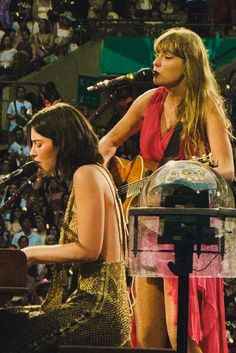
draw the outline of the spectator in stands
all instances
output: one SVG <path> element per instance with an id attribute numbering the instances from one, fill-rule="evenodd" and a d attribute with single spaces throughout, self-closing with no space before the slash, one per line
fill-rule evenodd
<path id="1" fill-rule="evenodd" d="M 11 37 L 12 45 L 13 48 L 17 48 L 16 47 L 21 40 L 22 40 L 20 35 L 19 32 L 20 28 L 17 30 L 13 29 L 15 28 L 11 28 L 6 30 L 6 34 L 10 36 Z"/>
<path id="2" fill-rule="evenodd" d="M 112 19 L 116 20 L 120 18 L 119 17 L 118 13 L 114 11 L 113 3 L 112 0 L 105 0 L 104 5 L 104 19 L 112 20 Z"/>
<path id="3" fill-rule="evenodd" d="M 57 23 L 54 24 L 55 44 L 56 42 L 57 52 L 58 56 L 63 55 L 68 53 L 68 49 L 67 46 L 70 42 L 73 34 L 73 27 L 75 20 L 75 19 L 70 11 L 66 11 L 63 13 L 59 14 L 59 18 Z"/>
<path id="4" fill-rule="evenodd" d="M 7 248 L 9 247 L 11 243 L 11 239 L 10 235 L 5 226 L 5 223 L 3 218 L 0 214 L 0 248 Z"/>
<path id="5" fill-rule="evenodd" d="M 45 245 L 54 245 L 58 243 L 56 236 L 52 234 L 48 234 L 46 237 L 45 241 Z"/>
<path id="6" fill-rule="evenodd" d="M 48 13 L 48 18 L 51 24 L 54 25 L 58 20 L 59 14 L 70 10 L 68 6 L 69 6 L 69 3 L 64 1 L 65 0 L 52 0 L 52 10 L 49 10 Z"/>
<path id="7" fill-rule="evenodd" d="M 51 177 L 48 181 L 48 185 L 46 193 L 50 208 L 51 208 L 53 212 L 61 211 L 62 209 L 62 204 L 61 199 L 64 191 L 60 190 L 59 184 L 56 179 L 57 178 Z"/>
<path id="8" fill-rule="evenodd" d="M 172 15 L 174 12 L 174 4 L 173 0 L 162 0 L 160 3 L 160 10 L 162 19 L 168 19 L 168 16 Z"/>
<path id="9" fill-rule="evenodd" d="M 6 158 L 4 158 L 1 162 L 0 176 L 0 180 L 6 175 L 10 173 L 12 171 L 11 168 L 11 164 L 10 159 Z"/>
<path id="10" fill-rule="evenodd" d="M 89 0 L 88 18 L 89 19 L 99 19 L 100 17 L 100 12 L 104 3 L 104 0 Z"/>
<path id="11" fill-rule="evenodd" d="M 32 189 L 32 190 L 28 192 L 26 202 L 26 209 L 28 213 L 31 217 L 32 222 L 35 222 L 34 221 L 34 217 L 38 215 L 39 215 L 39 204 L 38 199 L 39 201 L 39 195 L 38 191 L 36 191 Z M 35 226 L 35 224 L 33 223 L 34 228 Z"/>
<path id="12" fill-rule="evenodd" d="M 28 246 L 29 246 L 29 238 L 25 235 L 21 235 L 19 239 L 18 240 L 18 245 L 19 249 L 22 249 Z"/>
<path id="13" fill-rule="evenodd" d="M 127 18 L 133 20 L 140 19 L 140 17 L 138 13 L 138 11 L 135 4 L 133 3 L 130 4 L 130 6 L 128 2 L 127 17 Z"/>
<path id="14" fill-rule="evenodd" d="M 39 21 L 40 19 L 44 19 L 48 20 L 49 19 L 48 14 L 51 10 L 52 12 L 52 4 L 51 0 L 33 0 L 33 6 L 32 13 L 33 19 L 32 23 L 28 22 L 27 24 L 32 34 L 33 35 L 39 32 Z"/>
<path id="15" fill-rule="evenodd" d="M 17 128 L 15 131 L 15 140 L 11 143 L 9 147 L 9 151 L 10 157 L 15 158 L 17 166 L 24 164 L 29 157 L 29 148 L 26 143 L 26 137 L 24 132 L 22 128 Z"/>
<path id="16" fill-rule="evenodd" d="M 53 235 L 55 238 L 57 243 L 59 241 L 60 233 L 60 231 L 57 225 L 55 224 L 51 224 L 49 227 L 48 231 L 48 235 Z M 67 201 L 68 203 L 69 198 L 68 196 Z"/>
<path id="17" fill-rule="evenodd" d="M 48 57 L 51 53 L 52 54 L 55 43 L 55 37 L 52 31 L 51 26 L 48 20 L 46 19 L 40 19 L 39 22 L 39 32 L 33 35 L 32 43 L 33 57 L 33 61 L 36 61 L 46 63 L 49 61 Z"/>
<path id="18" fill-rule="evenodd" d="M 150 0 L 140 0 L 136 1 L 136 6 L 139 16 L 143 18 L 149 18 L 150 13 L 152 9 L 152 1 Z"/>
<path id="19" fill-rule="evenodd" d="M 37 214 L 34 218 L 34 223 L 36 227 L 37 231 L 37 232 L 40 236 L 43 243 L 44 244 L 45 244 L 45 240 L 48 232 L 47 233 L 46 223 L 42 216 L 38 215 Z"/>
<path id="20" fill-rule="evenodd" d="M 21 231 L 21 226 L 19 220 L 22 213 L 22 211 L 21 207 L 17 204 L 11 209 L 10 216 L 10 220 L 5 222 L 6 226 L 6 227 L 10 233 L 11 237 L 13 237 L 16 233 Z"/>
<path id="21" fill-rule="evenodd" d="M 0 181 L 3 178 L 12 171 L 11 163 L 10 159 L 9 159 L 5 157 L 2 161 L 1 159 L 0 168 Z M 0 187 L 0 203 L 1 205 L 3 201 L 5 196 L 5 187 L 4 185 Z M 8 149 L 8 143 L 7 145 L 7 151 Z"/>
<path id="22" fill-rule="evenodd" d="M 35 20 L 44 19 L 48 18 L 48 11 L 53 9 L 52 5 L 52 1 L 50 0 L 34 0 L 33 2 L 33 6 L 32 13 L 33 17 Z"/>
<path id="23" fill-rule="evenodd" d="M 41 84 L 39 88 L 39 92 L 37 96 L 36 97 L 36 107 L 35 105 L 36 111 L 38 111 L 44 108 L 45 106 L 45 101 L 44 103 L 45 97 L 46 86 L 45 84 Z"/>
<path id="24" fill-rule="evenodd" d="M 26 100 L 25 99 L 25 90 L 24 86 L 18 85 L 16 88 L 15 99 L 12 101 L 10 103 L 7 110 L 7 117 L 9 120 L 9 131 L 10 133 L 14 132 L 17 128 L 25 126 L 32 114 L 32 107 L 31 103 Z"/>
<path id="25" fill-rule="evenodd" d="M 17 52 L 17 51 L 13 46 L 12 40 L 10 36 L 11 35 L 5 34 L 2 38 L 0 46 L 0 79 L 5 80 L 10 73 L 11 73 L 14 62 L 14 57 Z"/>
<path id="26" fill-rule="evenodd" d="M 62 99 L 56 87 L 56 84 L 52 81 L 48 81 L 45 86 L 44 101 L 44 107 L 48 107 L 56 104 L 62 101 Z"/>
<path id="27" fill-rule="evenodd" d="M 20 50 L 25 52 L 28 56 L 31 61 L 32 59 L 32 51 L 31 34 L 29 28 L 26 26 L 22 27 L 21 26 L 20 33 L 22 39 L 18 44 L 16 47 L 16 48 L 19 52 Z"/>
<path id="28" fill-rule="evenodd" d="M 105 0 L 101 9 L 100 16 L 100 20 L 104 20 L 105 22 L 103 27 L 99 26 L 100 34 L 113 35 L 118 35 L 119 31 L 119 29 L 117 25 L 117 20 L 119 19 L 119 15 L 115 12 L 113 8 L 113 4 L 111 0 Z M 115 23 L 115 27 L 114 25 Z"/>
<path id="29" fill-rule="evenodd" d="M 24 235 L 28 237 L 29 241 L 29 246 L 40 245 L 44 244 L 43 243 L 39 234 L 37 233 L 32 231 L 31 227 L 32 223 L 31 218 L 28 213 L 22 213 L 19 220 L 22 229 L 23 230 L 15 234 L 12 240 L 12 244 L 14 245 L 18 245 L 18 241 L 21 236 Z"/>

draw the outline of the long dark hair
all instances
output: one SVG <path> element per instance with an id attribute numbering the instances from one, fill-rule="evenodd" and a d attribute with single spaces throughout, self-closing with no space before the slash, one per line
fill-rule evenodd
<path id="1" fill-rule="evenodd" d="M 28 143 L 31 144 L 31 128 L 41 135 L 52 140 L 55 147 L 58 148 L 58 154 L 56 168 L 56 175 L 70 180 L 77 168 L 83 165 L 90 164 L 103 163 L 103 159 L 98 150 L 98 139 L 93 131 L 91 126 L 82 113 L 72 106 L 65 103 L 59 103 L 50 107 L 43 109 L 33 116 L 27 125 L 27 133 Z"/>

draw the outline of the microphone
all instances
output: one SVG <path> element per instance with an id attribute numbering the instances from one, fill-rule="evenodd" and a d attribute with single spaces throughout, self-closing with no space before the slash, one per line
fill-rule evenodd
<path id="1" fill-rule="evenodd" d="M 38 168 L 37 164 L 33 161 L 29 161 L 16 170 L 11 173 L 6 175 L 1 179 L 0 180 L 0 186 L 2 186 L 6 185 L 10 183 L 16 179 L 22 177 L 29 177 L 35 173 L 37 173 L 36 172 Z"/>
<path id="2" fill-rule="evenodd" d="M 96 91 L 102 91 L 111 88 L 121 87 L 121 86 L 129 84 L 135 81 L 140 81 L 151 80 L 153 77 L 153 71 L 149 68 L 143 68 L 138 71 L 138 72 L 134 73 L 130 73 L 113 79 L 101 81 L 92 86 L 87 87 L 87 91 L 91 92 Z"/>

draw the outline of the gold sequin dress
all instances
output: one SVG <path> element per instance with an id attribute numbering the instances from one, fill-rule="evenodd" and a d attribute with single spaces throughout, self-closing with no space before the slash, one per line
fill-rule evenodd
<path id="1" fill-rule="evenodd" d="M 130 310 L 126 283 L 125 266 L 124 262 L 110 263 L 106 261 L 99 261 L 92 263 L 79 264 L 79 276 L 77 289 L 66 302 L 62 304 L 62 290 L 63 266 L 56 265 L 50 289 L 47 298 L 42 306 L 31 306 L 0 309 L 0 352 L 8 353 L 45 352 L 52 353 L 57 351 L 58 344 L 69 344 L 111 346 L 122 346 L 129 340 L 130 330 Z M 75 198 L 73 189 L 72 189 L 65 216 L 61 233 L 60 244 L 74 241 L 77 236 L 77 228 Z M 121 233 L 122 231 L 122 222 L 119 222 Z M 116 212 L 120 214 L 120 204 Z M 118 197 L 116 192 L 117 204 Z"/>

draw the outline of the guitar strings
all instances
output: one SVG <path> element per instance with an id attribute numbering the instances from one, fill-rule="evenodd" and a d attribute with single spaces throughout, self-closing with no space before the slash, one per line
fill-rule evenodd
<path id="1" fill-rule="evenodd" d="M 131 182 L 120 187 L 118 187 L 119 194 L 120 193 L 124 193 L 128 191 L 128 188 L 134 186 L 136 184 L 142 186 L 143 182 L 144 184 L 145 182 L 149 177 L 146 177 L 138 181 Z"/>

